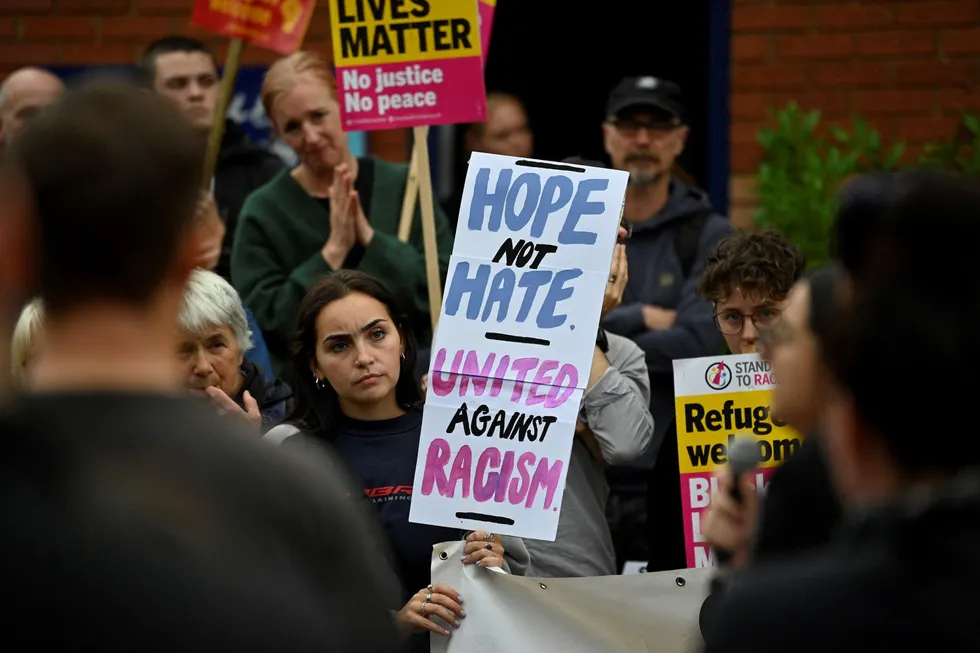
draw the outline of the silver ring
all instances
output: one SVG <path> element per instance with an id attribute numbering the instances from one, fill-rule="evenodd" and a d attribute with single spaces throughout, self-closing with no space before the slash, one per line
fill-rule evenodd
<path id="1" fill-rule="evenodd" d="M 493 540 L 494 534 L 489 532 L 484 535 L 483 539 L 485 542 L 489 542 Z"/>
<path id="2" fill-rule="evenodd" d="M 609 282 L 612 283 L 616 282 L 617 278 L 617 275 L 613 273 L 609 275 Z"/>
<path id="3" fill-rule="evenodd" d="M 427 612 L 426 612 L 425 607 L 426 603 L 423 602 L 420 606 L 419 611 L 421 616 L 425 617 L 427 616 Z"/>
<path id="4" fill-rule="evenodd" d="M 427 586 L 427 590 L 430 592 L 432 592 L 433 588 L 433 586 L 434 585 L 430 584 Z"/>
<path id="5" fill-rule="evenodd" d="M 433 594 L 429 593 L 425 596 L 424 603 L 430 603 L 431 601 L 432 595 Z"/>

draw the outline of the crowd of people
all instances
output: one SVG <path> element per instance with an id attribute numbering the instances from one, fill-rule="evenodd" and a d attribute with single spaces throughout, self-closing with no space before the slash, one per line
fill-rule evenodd
<path id="1" fill-rule="evenodd" d="M 446 637 L 465 625 L 467 606 L 457 589 L 431 582 L 433 545 L 464 540 L 462 563 L 542 578 L 615 575 L 627 560 L 645 560 L 650 571 L 685 567 L 672 373 L 675 360 L 725 353 L 760 353 L 779 380 L 771 410 L 807 437 L 801 450 L 773 477 L 764 500 L 746 477 L 721 476 L 702 533 L 730 562 L 706 603 L 702 629 L 708 651 L 855 649 L 880 643 L 904 651 L 925 631 L 943 642 L 972 647 L 980 643 L 973 631 L 922 629 L 968 611 L 966 590 L 977 571 L 969 559 L 980 490 L 959 406 L 968 407 L 976 310 L 968 248 L 980 233 L 976 182 L 929 173 L 872 176 L 851 181 L 842 192 L 835 265 L 809 272 L 798 248 L 776 232 L 739 233 L 674 166 L 689 134 L 681 88 L 651 76 L 626 77 L 611 91 L 601 129 L 611 166 L 629 172 L 629 184 L 571 455 L 556 539 L 548 542 L 411 523 L 408 518 L 421 432 L 431 330 L 420 217 L 406 242 L 397 237 L 408 166 L 351 154 L 339 117 L 336 80 L 319 56 L 303 51 L 280 59 L 266 71 L 261 98 L 275 134 L 295 152 L 299 164 L 291 169 L 229 122 L 212 180 L 202 178 L 204 138 L 215 122 L 219 79 L 215 58 L 194 39 L 171 37 L 152 43 L 140 61 L 140 83 L 106 79 L 67 90 L 55 76 L 34 67 L 17 71 L 0 86 L 0 322 L 10 343 L 2 398 L 4 578 L 19 604 L 4 615 L 12 634 L 61 648 L 165 650 L 428 650 L 430 632 Z M 520 99 L 491 92 L 486 123 L 472 126 L 466 142 L 476 151 L 532 157 L 533 136 Z M 440 274 L 447 273 L 459 196 L 435 210 Z M 28 616 L 43 611 L 60 619 L 59 627 L 34 629 Z"/>

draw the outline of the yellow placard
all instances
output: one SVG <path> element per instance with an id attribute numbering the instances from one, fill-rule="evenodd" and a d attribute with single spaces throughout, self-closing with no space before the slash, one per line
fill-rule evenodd
<path id="1" fill-rule="evenodd" d="M 341 67 L 425 61 L 481 56 L 481 42 L 477 3 L 472 0 L 331 0 L 331 25 L 335 63 Z"/>
<path id="2" fill-rule="evenodd" d="M 676 397 L 675 402 L 680 473 L 714 472 L 728 465 L 728 448 L 736 437 L 750 436 L 756 439 L 760 450 L 761 467 L 776 467 L 788 459 L 802 446 L 802 439 L 796 431 L 772 417 L 770 409 L 772 390 L 757 390 L 752 391 Z"/>

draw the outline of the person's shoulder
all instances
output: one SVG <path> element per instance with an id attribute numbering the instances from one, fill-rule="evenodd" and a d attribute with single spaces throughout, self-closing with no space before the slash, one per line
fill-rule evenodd
<path id="1" fill-rule="evenodd" d="M 288 195 L 292 184 L 296 183 L 290 178 L 290 171 L 283 166 L 272 178 L 249 194 L 242 208 L 242 217 L 255 216 L 262 216 L 281 204 Z"/>
<path id="2" fill-rule="evenodd" d="M 409 166 L 403 163 L 396 163 L 385 160 L 375 156 L 369 157 L 374 167 L 374 172 L 377 182 L 388 185 L 405 185 L 408 176 Z"/>
<path id="3" fill-rule="evenodd" d="M 638 358 L 643 358 L 645 355 L 643 351 L 632 339 L 606 331 L 609 348 L 608 359 L 613 366 L 619 366 L 622 362 Z"/>

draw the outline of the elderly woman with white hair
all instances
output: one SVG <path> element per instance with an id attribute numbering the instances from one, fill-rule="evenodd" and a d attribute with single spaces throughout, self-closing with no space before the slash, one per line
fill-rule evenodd
<path id="1" fill-rule="evenodd" d="M 221 409 L 246 417 L 256 423 L 261 423 L 264 431 L 283 420 L 292 408 L 292 390 L 280 380 L 269 381 L 257 364 L 245 359 L 244 355 L 251 345 L 251 335 L 245 309 L 236 290 L 219 275 L 199 268 L 192 273 L 187 286 L 184 304 L 179 317 L 180 333 L 179 355 L 186 375 L 188 387 L 193 391 L 205 394 Z"/>

